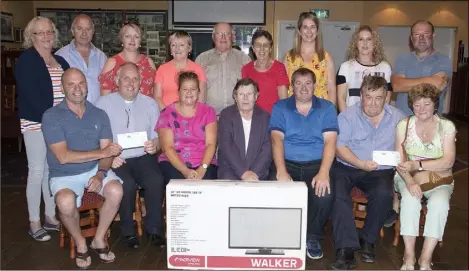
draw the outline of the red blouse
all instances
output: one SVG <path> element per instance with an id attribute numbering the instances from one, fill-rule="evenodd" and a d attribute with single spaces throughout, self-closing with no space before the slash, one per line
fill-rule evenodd
<path id="1" fill-rule="evenodd" d="M 140 60 L 135 64 L 140 68 L 141 84 L 141 89 L 140 93 L 153 98 L 153 93 L 154 79 L 156 71 L 150 64 L 149 61 L 152 61 L 147 57 L 142 54 Z M 118 69 L 123 63 L 128 62 L 118 54 L 112 57 L 115 61 L 115 65 L 113 69 L 107 72 L 100 75 L 99 78 L 101 89 L 109 89 L 113 92 L 118 92 L 117 86 L 115 82 L 116 74 Z"/>
<path id="2" fill-rule="evenodd" d="M 242 78 L 250 78 L 255 81 L 258 85 L 259 91 L 259 96 L 257 100 L 256 104 L 270 114 L 272 110 L 273 105 L 279 100 L 277 86 L 289 86 L 289 80 L 286 71 L 285 66 L 281 63 L 275 60 L 274 62 L 268 71 L 264 72 L 260 72 L 255 69 L 254 65 L 254 61 L 249 62 L 249 63 L 242 67 Z"/>

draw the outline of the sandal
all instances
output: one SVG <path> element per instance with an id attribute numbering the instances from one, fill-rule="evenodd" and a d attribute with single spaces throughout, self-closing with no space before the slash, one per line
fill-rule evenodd
<path id="1" fill-rule="evenodd" d="M 110 251 L 109 247 L 101 248 L 93 248 L 90 244 L 90 249 L 98 255 L 102 263 L 111 263 L 115 261 L 115 254 Z M 110 260 L 106 259 L 102 257 L 103 254 L 109 256 L 109 255 L 111 252 L 114 256 L 114 258 Z"/>
<path id="2" fill-rule="evenodd" d="M 45 222 L 43 226 L 44 229 L 50 231 L 58 231 L 59 233 L 60 229 L 60 223 L 54 224 L 47 222 Z"/>
<path id="3" fill-rule="evenodd" d="M 34 232 L 34 233 L 30 230 L 28 231 L 29 235 L 37 241 L 42 242 L 48 241 L 52 238 L 51 237 L 44 229 L 45 228 L 41 228 Z"/>
<path id="4" fill-rule="evenodd" d="M 403 261 L 404 261 L 402 266 L 401 266 L 400 270 L 415 270 L 415 258 L 413 262 L 408 261 L 407 263 L 404 259 L 403 257 Z"/>
<path id="5" fill-rule="evenodd" d="M 75 261 L 76 259 L 76 264 L 77 268 L 84 270 L 89 269 L 89 268 L 91 265 L 91 258 L 88 253 L 88 251 L 87 251 L 83 253 L 77 251 Z M 88 261 L 88 257 L 89 259 L 89 264 L 85 266 L 79 266 L 77 260 L 83 260 L 86 264 Z"/>

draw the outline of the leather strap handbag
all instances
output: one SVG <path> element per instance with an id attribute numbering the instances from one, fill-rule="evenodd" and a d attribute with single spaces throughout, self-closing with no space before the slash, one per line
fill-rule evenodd
<path id="1" fill-rule="evenodd" d="M 420 185 L 421 189 L 423 192 L 428 191 L 442 185 L 447 185 L 452 184 L 454 179 L 452 173 L 451 175 L 446 177 L 442 177 L 437 173 L 433 171 L 429 171 L 429 181 Z M 401 146 L 403 150 L 404 156 L 404 160 L 406 161 L 408 160 L 408 156 L 405 149 L 405 144 L 404 144 L 407 138 L 410 119 L 410 117 L 407 118 L 407 119 L 405 135 L 403 142 L 402 141 Z M 433 160 L 437 160 L 435 159 L 424 159 L 420 161 Z M 411 173 L 410 173 L 413 177 L 415 173 L 415 172 Z"/>

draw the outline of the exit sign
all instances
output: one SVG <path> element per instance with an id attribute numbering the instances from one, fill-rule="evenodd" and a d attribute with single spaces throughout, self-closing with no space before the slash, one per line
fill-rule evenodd
<path id="1" fill-rule="evenodd" d="M 329 9 L 312 9 L 311 11 L 316 14 L 317 17 L 321 19 L 324 18 L 328 18 L 330 13 Z"/>

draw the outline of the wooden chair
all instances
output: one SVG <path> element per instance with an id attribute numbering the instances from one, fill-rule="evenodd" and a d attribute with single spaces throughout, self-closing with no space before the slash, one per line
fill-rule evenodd
<path id="1" fill-rule="evenodd" d="M 85 191 L 82 200 L 82 205 L 78 209 L 80 216 L 80 226 L 82 235 L 86 238 L 95 236 L 99 219 L 99 211 L 105 199 L 98 194 Z M 70 259 L 74 259 L 76 256 L 76 251 L 75 242 L 62 223 L 61 222 L 60 229 L 60 240 L 59 246 L 64 249 L 66 237 L 69 241 L 70 249 Z M 108 246 L 108 239 L 110 236 L 110 228 L 106 234 L 105 241 Z"/>
<path id="2" fill-rule="evenodd" d="M 419 236 L 423 236 L 424 228 L 428 209 L 427 208 L 427 202 L 424 198 L 421 202 L 422 208 L 421 207 L 419 226 Z M 399 243 L 400 235 L 400 222 L 399 217 L 396 223 L 393 244 L 393 246 L 397 247 Z M 443 241 L 439 241 L 438 243 L 441 248 L 443 245 Z"/>
<path id="3" fill-rule="evenodd" d="M 139 190 L 141 189 L 137 189 L 136 194 L 135 207 L 133 215 L 133 220 L 136 221 L 137 231 L 138 236 L 141 237 L 143 234 L 142 223 L 143 219 L 142 210 L 142 201 L 139 195 Z M 120 221 L 120 218 L 119 214 L 117 214 L 115 219 L 113 220 L 116 221 Z"/>
<path id="4" fill-rule="evenodd" d="M 364 220 L 367 214 L 366 211 L 366 205 L 368 201 L 365 193 L 359 189 L 355 187 L 351 190 L 351 194 L 353 205 L 353 210 L 355 221 L 356 227 L 360 229 L 364 226 Z M 380 237 L 383 238 L 384 236 L 384 232 L 383 228 L 381 228 L 380 233 Z"/>

